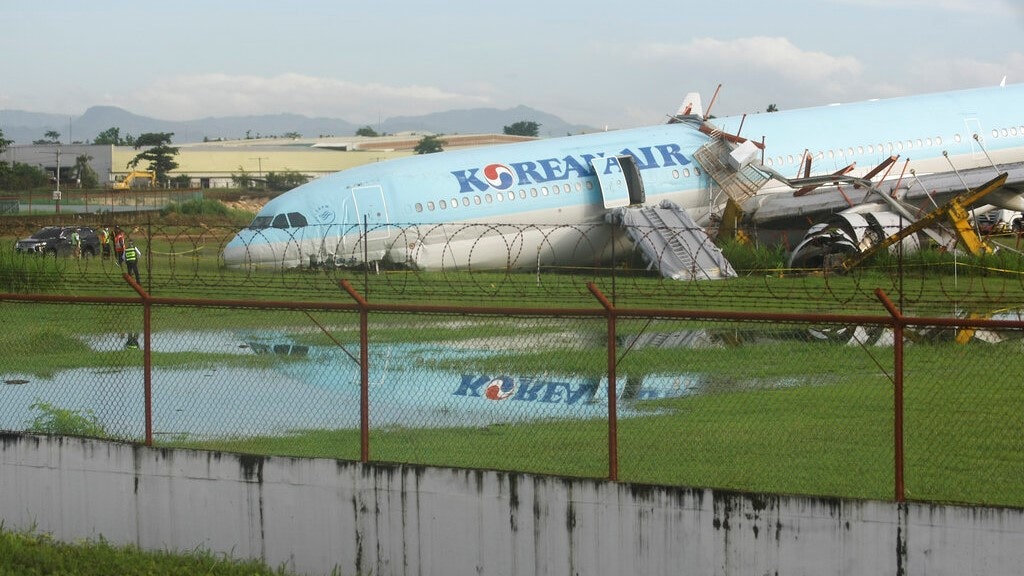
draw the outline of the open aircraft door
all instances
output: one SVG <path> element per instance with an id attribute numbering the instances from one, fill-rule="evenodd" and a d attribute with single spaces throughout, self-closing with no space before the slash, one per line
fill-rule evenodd
<path id="1" fill-rule="evenodd" d="M 599 181 L 601 190 L 604 208 L 609 209 L 644 203 L 645 197 L 643 185 L 634 157 L 630 155 L 593 158 L 591 164 Z"/>

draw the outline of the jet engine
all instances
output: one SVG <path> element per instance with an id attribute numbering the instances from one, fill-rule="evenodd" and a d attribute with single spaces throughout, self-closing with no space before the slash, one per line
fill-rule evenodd
<path id="1" fill-rule="evenodd" d="M 790 255 L 789 266 L 793 268 L 835 268 L 845 259 L 868 250 L 885 239 L 897 233 L 912 222 L 897 214 L 884 211 L 863 213 L 851 211 L 835 214 L 827 222 L 817 224 L 811 227 Z M 901 247 L 905 254 L 916 251 L 920 248 L 920 240 L 916 234 L 912 234 L 889 247 L 890 253 L 896 253 Z"/>

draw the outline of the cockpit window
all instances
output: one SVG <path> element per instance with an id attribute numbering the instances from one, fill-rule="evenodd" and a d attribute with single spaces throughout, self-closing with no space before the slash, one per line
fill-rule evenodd
<path id="1" fill-rule="evenodd" d="M 308 226 L 307 218 L 303 214 L 296 212 L 292 212 L 285 214 L 278 214 L 275 216 L 256 216 L 248 228 L 256 230 L 272 227 L 282 229 Z"/>
<path id="2" fill-rule="evenodd" d="M 264 229 L 270 226 L 271 220 L 272 222 L 272 217 L 268 216 L 256 216 L 252 222 L 249 226 L 249 229 L 257 230 Z"/>

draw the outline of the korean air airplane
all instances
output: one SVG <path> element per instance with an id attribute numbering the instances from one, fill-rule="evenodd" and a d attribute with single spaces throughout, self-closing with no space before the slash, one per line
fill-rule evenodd
<path id="1" fill-rule="evenodd" d="M 530 269 L 540 266 L 592 265 L 629 252 L 635 244 L 649 244 L 654 236 L 666 237 L 655 252 L 673 244 L 663 232 L 685 229 L 699 237 L 691 246 L 708 246 L 703 228 L 716 221 L 730 198 L 741 208 L 742 224 L 760 230 L 809 226 L 839 213 L 855 224 L 865 219 L 887 227 L 894 216 L 906 220 L 1005 171 L 1009 173 L 1005 186 L 984 198 L 991 206 L 1017 211 L 1024 209 L 1024 84 L 1017 84 L 734 117 L 705 118 L 698 95 L 688 95 L 685 108 L 663 125 L 428 154 L 357 167 L 309 182 L 274 199 L 222 251 L 227 267 L 253 269 L 384 261 L 420 269 Z M 654 256 L 653 265 L 667 266 Z"/>

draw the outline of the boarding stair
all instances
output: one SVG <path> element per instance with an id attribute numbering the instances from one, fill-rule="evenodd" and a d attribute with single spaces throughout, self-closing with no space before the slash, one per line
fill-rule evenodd
<path id="1" fill-rule="evenodd" d="M 770 176 L 756 168 L 760 163 L 744 161 L 743 155 L 749 156 L 752 145 L 736 146 L 718 134 L 713 133 L 709 140 L 694 153 L 694 159 L 698 162 L 705 172 L 719 187 L 724 194 L 739 205 L 753 196 L 770 180 Z M 741 157 L 734 156 L 734 152 L 739 152 Z"/>
<path id="2" fill-rule="evenodd" d="M 686 211 L 670 201 L 663 201 L 657 206 L 636 206 L 617 209 L 616 215 L 628 234 L 644 254 L 651 268 L 657 268 L 664 277 L 680 280 L 715 279 L 735 277 L 736 272 L 704 230 L 696 224 Z"/>

